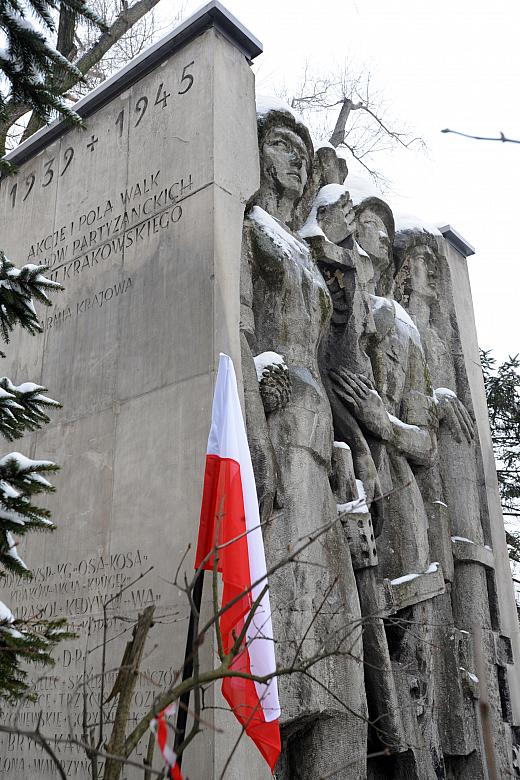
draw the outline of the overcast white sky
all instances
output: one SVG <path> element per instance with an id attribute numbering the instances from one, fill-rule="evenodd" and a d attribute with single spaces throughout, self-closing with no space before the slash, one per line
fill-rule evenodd
<path id="1" fill-rule="evenodd" d="M 263 43 L 264 53 L 255 62 L 259 92 L 272 93 L 278 84 L 296 82 L 306 61 L 317 70 L 326 70 L 347 59 L 369 66 L 376 84 L 383 89 L 395 116 L 412 125 L 428 144 L 428 155 L 407 150 L 380 155 L 379 169 L 393 181 L 393 192 L 388 196 L 395 208 L 416 214 L 435 224 L 451 223 L 478 251 L 469 262 L 480 346 L 493 349 L 500 359 L 520 351 L 520 268 L 520 224 L 518 190 L 520 145 L 473 141 L 439 133 L 445 127 L 486 135 L 498 135 L 498 130 L 520 139 L 520 10 L 517 0 L 428 0 L 244 0 L 226 0 L 225 5 Z M 197 0 L 186 0 L 185 19 L 202 4 Z M 167 14 L 173 0 L 161 0 L 161 14 Z"/>

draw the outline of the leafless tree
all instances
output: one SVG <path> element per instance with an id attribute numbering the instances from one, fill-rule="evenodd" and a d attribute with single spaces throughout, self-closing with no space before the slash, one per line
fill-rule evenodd
<path id="1" fill-rule="evenodd" d="M 305 119 L 316 139 L 329 142 L 334 148 L 345 149 L 373 179 L 382 184 L 387 183 L 377 166 L 377 155 L 394 148 L 424 148 L 424 141 L 413 133 L 405 124 L 397 122 L 391 115 L 388 104 L 381 91 L 374 86 L 372 75 L 368 69 L 360 68 L 349 62 L 344 62 L 341 66 L 324 74 L 313 72 L 310 66 L 306 64 L 300 82 L 294 90 L 283 90 L 283 96 Z"/>
<path id="2" fill-rule="evenodd" d="M 160 0 L 135 0 L 131 3 L 126 0 L 91 0 L 90 5 L 107 23 L 108 31 L 101 34 L 91 26 L 85 24 L 79 25 L 75 14 L 62 7 L 57 26 L 56 48 L 78 67 L 84 78 L 83 82 L 59 72 L 52 74 L 53 89 L 74 102 L 111 75 L 181 20 L 184 9 L 184 0 L 171 1 L 171 17 L 166 27 L 157 27 L 154 10 Z M 0 124 L 0 156 L 11 150 L 41 127 L 40 121 L 27 113 L 27 106 L 12 100 L 8 107 L 8 119 Z"/>
<path id="3" fill-rule="evenodd" d="M 90 647 L 91 631 L 85 638 L 87 649 L 84 658 L 84 672 L 68 699 L 68 732 L 62 735 L 48 733 L 42 725 L 43 708 L 34 728 L 23 728 L 21 717 L 25 701 L 21 701 L 11 718 L 0 723 L 0 733 L 27 738 L 49 756 L 61 780 L 68 780 L 60 754 L 61 749 L 74 747 L 83 751 L 89 760 L 91 780 L 119 780 L 124 766 L 142 770 L 144 780 L 165 776 L 163 771 L 153 768 L 155 737 L 150 731 L 152 721 L 160 711 L 173 703 L 182 709 L 187 692 L 192 694 L 192 703 L 188 710 L 191 720 L 190 728 L 175 748 L 179 757 L 203 729 L 221 730 L 204 714 L 213 708 L 205 702 L 205 694 L 218 682 L 228 677 L 239 677 L 265 684 L 270 678 L 244 673 L 235 668 L 234 661 L 243 650 L 248 627 L 263 597 L 267 584 L 255 582 L 227 604 L 219 605 L 217 570 L 219 555 L 224 547 L 242 538 L 238 537 L 222 545 L 215 545 L 200 567 L 213 557 L 212 581 L 210 585 L 212 608 L 208 617 L 203 619 L 195 603 L 194 594 L 200 569 L 189 576 L 181 573 L 189 548 L 178 565 L 171 586 L 182 591 L 187 599 L 186 613 L 194 616 L 193 639 L 187 659 L 177 659 L 171 683 L 165 688 L 155 684 L 156 694 L 151 707 L 134 723 L 131 707 L 136 686 L 140 680 L 151 683 L 142 669 L 147 641 L 156 621 L 154 605 L 147 606 L 127 628 L 109 639 L 108 626 L 111 608 L 117 607 L 124 592 L 149 575 L 151 567 L 106 598 L 103 605 L 102 640 L 97 646 Z M 303 627 L 301 641 L 287 665 L 278 667 L 274 676 L 303 675 L 314 684 L 324 687 L 340 707 L 366 721 L 378 735 L 382 750 L 369 756 L 391 756 L 392 750 L 383 727 L 367 718 L 364 713 L 356 713 L 319 679 L 314 667 L 327 658 L 343 655 L 355 656 L 361 631 L 372 621 L 382 619 L 382 614 L 347 621 L 322 640 L 323 644 L 307 657 L 302 650 L 307 633 L 322 609 L 331 611 L 327 599 L 335 581 L 326 591 L 307 628 Z M 220 624 L 221 617 L 238 601 L 259 585 L 265 587 L 253 604 L 250 614 L 228 653 L 224 652 Z M 310 545 L 323 542 L 322 538 L 343 517 L 339 517 L 298 540 L 282 559 L 268 569 L 267 577 L 300 559 Z M 110 669 L 108 663 L 110 642 L 131 631 L 120 663 Z M 395 614 L 385 619 L 400 630 L 415 635 L 418 625 Z M 211 653 L 200 652 L 214 632 L 219 658 L 213 666 Z M 245 731 L 243 727 L 228 756 L 220 776 L 223 780 Z M 101 661 L 96 671 L 87 671 L 87 659 L 96 651 L 101 651 Z M 75 722 L 72 703 L 79 696 L 83 706 L 79 724 Z M 144 761 L 135 755 L 136 749 L 148 733 L 147 749 Z M 486 757 L 488 768 L 492 769 L 493 753 L 490 743 Z M 484 687 L 480 704 L 484 716 L 486 704 Z M 88 697 L 93 693 L 94 710 L 89 713 Z M 418 671 L 411 667 L 406 670 L 412 677 Z M 481 664 L 478 670 L 483 679 L 486 673 Z M 190 662 L 191 670 L 186 674 L 186 661 Z M 109 680 L 114 680 L 107 696 Z M 480 636 L 475 626 L 475 637 Z"/>
<path id="4" fill-rule="evenodd" d="M 154 42 L 160 37 L 179 24 L 183 16 L 185 8 L 185 0 L 178 0 L 171 3 L 170 18 L 166 25 L 158 25 L 154 8 L 139 19 L 112 47 L 97 64 L 92 67 L 85 77 L 85 82 L 76 84 L 70 92 L 71 97 L 76 100 L 93 89 L 112 75 Z M 124 0 L 90 0 L 91 7 L 112 26 L 128 2 Z M 95 31 L 91 25 L 83 25 L 75 31 L 75 45 L 77 49 L 77 56 L 81 59 L 96 43 L 96 36 Z"/>
<path id="5" fill-rule="evenodd" d="M 152 768 L 154 740 L 150 734 L 145 762 L 135 758 L 136 747 L 149 731 L 151 721 L 159 712 L 172 703 L 181 703 L 184 694 L 191 691 L 193 703 L 190 707 L 191 727 L 176 749 L 177 755 L 181 755 L 203 728 L 216 728 L 205 719 L 204 693 L 217 682 L 227 677 L 243 677 L 264 684 L 269 678 L 245 674 L 234 667 L 233 662 L 243 650 L 248 627 L 265 593 L 266 584 L 254 583 L 228 603 L 221 606 L 218 599 L 217 578 L 218 556 L 223 547 L 233 543 L 234 539 L 224 545 L 214 547 L 207 559 L 213 557 L 212 581 L 210 585 L 213 607 L 208 618 L 202 620 L 193 597 L 199 571 L 181 577 L 181 571 L 188 549 L 178 567 L 171 585 L 184 593 L 187 600 L 187 611 L 194 615 L 193 641 L 188 659 L 193 666 L 189 676 L 183 675 L 185 663 L 179 659 L 172 683 L 166 688 L 158 689 L 153 705 L 133 727 L 129 729 L 131 705 L 136 685 L 143 674 L 140 670 L 147 638 L 154 624 L 154 605 L 145 608 L 128 630 L 132 631 L 119 666 L 108 668 L 108 618 L 111 605 L 116 604 L 124 591 L 149 574 L 150 568 L 105 600 L 103 611 L 103 632 L 100 667 L 95 673 L 87 672 L 87 657 L 100 646 L 89 648 L 85 656 L 84 674 L 71 694 L 71 701 L 80 692 L 83 696 L 83 711 L 79 726 L 75 723 L 70 703 L 68 733 L 61 736 L 46 734 L 39 720 L 35 728 L 23 728 L 19 717 L 24 705 L 23 700 L 8 722 L 0 722 L 0 733 L 21 735 L 39 745 L 52 760 L 60 777 L 67 777 L 59 756 L 62 746 L 76 746 L 85 751 L 90 763 L 92 780 L 119 780 L 124 765 L 140 768 L 148 779 L 162 774 Z M 275 676 L 304 675 L 318 683 L 312 669 L 321 661 L 335 655 L 353 655 L 359 643 L 363 619 L 346 621 L 335 633 L 324 637 L 323 645 L 307 658 L 302 651 L 306 631 L 290 663 L 276 670 Z M 249 616 L 228 653 L 224 652 L 219 619 L 239 600 L 259 585 L 263 585 L 263 590 L 254 602 Z M 267 577 L 301 557 L 310 545 L 317 543 L 341 518 L 337 518 L 304 538 L 299 539 L 282 559 L 268 570 Z M 211 667 L 211 653 L 206 666 L 200 650 L 214 631 L 219 660 Z M 93 721 L 87 718 L 87 698 L 90 691 L 95 691 L 96 706 Z M 244 733 L 243 728 L 223 770 L 223 776 Z M 329 589 L 324 595 L 320 609 L 331 607 L 327 603 Z M 108 697 L 106 693 L 107 681 L 116 676 Z M 354 713 L 365 720 L 365 713 Z"/>

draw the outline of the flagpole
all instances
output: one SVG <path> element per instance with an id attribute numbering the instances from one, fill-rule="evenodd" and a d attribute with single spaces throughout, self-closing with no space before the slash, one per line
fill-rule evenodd
<path id="1" fill-rule="evenodd" d="M 194 587 L 182 679 L 187 681 L 193 674 L 194 645 L 198 638 L 194 633 L 202 599 L 202 569 L 214 570 L 216 543 L 227 548 L 217 568 L 222 574 L 222 604 L 236 607 L 226 615 L 226 635 L 222 638 L 225 647 L 232 648 L 245 620 L 252 621 L 251 604 L 245 611 L 233 602 L 237 586 L 247 594 L 253 584 L 265 581 L 267 574 L 257 495 L 248 441 L 242 414 L 236 376 L 231 358 L 221 352 L 213 400 L 211 427 L 208 439 L 197 547 L 194 565 L 200 572 Z M 246 641 L 240 651 L 251 668 L 262 669 L 269 682 L 262 684 L 260 694 L 254 681 L 225 676 L 222 682 L 222 693 L 243 729 L 252 739 L 273 772 L 281 750 L 279 719 L 280 713 L 276 677 L 276 666 L 270 608 L 268 592 L 262 592 L 260 606 L 264 620 L 255 635 Z M 177 718 L 175 749 L 179 749 L 185 740 L 189 698 L 188 692 L 181 698 Z M 245 718 L 244 712 L 258 712 L 256 719 Z M 182 754 L 178 759 L 177 768 L 182 760 Z"/>
<path id="2" fill-rule="evenodd" d="M 193 671 L 195 612 L 200 614 L 204 577 L 204 569 L 199 572 L 192 594 L 193 604 L 190 614 L 187 636 L 182 681 L 186 680 L 192 675 Z M 184 740 L 185 736 L 190 696 L 189 690 L 180 697 L 176 724 L 174 749 L 175 753 Z M 182 764 L 183 753 L 176 760 L 180 770 Z"/>

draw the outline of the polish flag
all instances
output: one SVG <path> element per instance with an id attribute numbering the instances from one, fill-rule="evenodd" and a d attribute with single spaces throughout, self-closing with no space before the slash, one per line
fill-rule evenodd
<path id="1" fill-rule="evenodd" d="M 224 653 L 228 653 L 242 630 L 254 604 L 267 583 L 265 556 L 253 470 L 239 398 L 233 361 L 221 352 L 212 409 L 212 420 L 207 449 L 204 485 L 195 567 L 213 571 L 213 551 L 216 544 L 225 546 L 218 550 L 218 571 L 222 573 L 223 586 L 222 607 L 236 599 L 235 603 L 221 615 L 220 624 Z M 280 753 L 280 734 L 278 720 L 280 712 L 276 677 L 272 677 L 267 684 L 241 678 L 228 677 L 223 680 L 222 692 L 234 713 L 273 771 Z M 276 667 L 269 597 L 265 591 L 248 626 L 242 646 L 232 665 L 232 669 L 257 676 L 274 675 Z"/>

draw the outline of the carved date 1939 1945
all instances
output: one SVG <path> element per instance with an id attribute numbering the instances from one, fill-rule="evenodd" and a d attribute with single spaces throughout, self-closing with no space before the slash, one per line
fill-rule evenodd
<path id="1" fill-rule="evenodd" d="M 67 145 L 62 155 L 54 156 L 42 161 L 38 170 L 36 167 L 25 176 L 17 177 L 12 181 L 11 177 L 0 179 L 0 191 L 3 186 L 9 187 L 8 198 L 12 209 L 26 202 L 36 186 L 46 188 L 67 173 L 75 157 L 75 148 Z M 156 91 L 152 90 L 152 96 L 143 94 L 136 101 L 133 110 L 137 118 L 134 122 L 132 117 L 126 118 L 126 107 L 120 111 L 115 121 L 115 125 L 118 138 L 122 138 L 126 124 L 134 129 L 140 126 L 150 105 L 154 108 L 166 109 L 170 104 L 169 100 L 172 96 L 164 82 L 160 82 Z M 177 95 L 181 96 L 186 94 L 192 87 L 195 81 L 193 70 L 195 62 L 191 61 L 183 67 L 180 77 L 175 90 Z M 92 153 L 96 151 L 100 139 L 92 133 L 87 140 L 81 145 Z"/>

